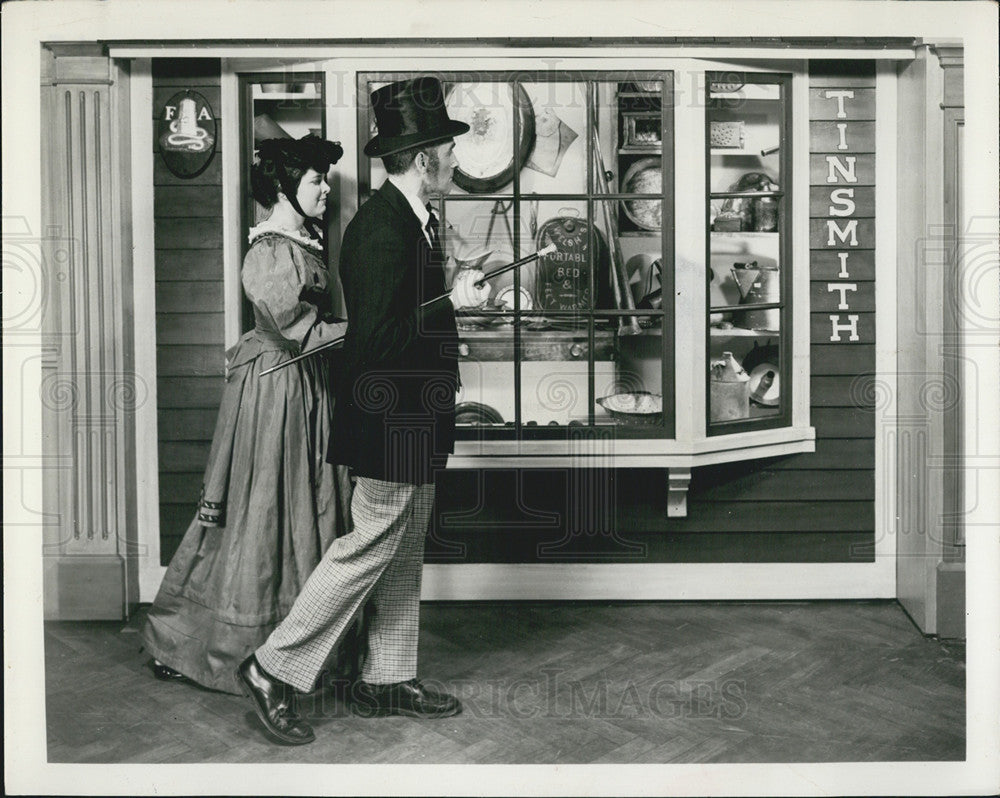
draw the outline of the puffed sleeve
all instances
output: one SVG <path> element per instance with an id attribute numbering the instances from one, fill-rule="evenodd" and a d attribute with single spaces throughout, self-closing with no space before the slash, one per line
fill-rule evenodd
<path id="1" fill-rule="evenodd" d="M 343 336 L 347 327 L 346 322 L 334 318 L 330 312 L 332 303 L 327 276 L 308 261 L 312 257 L 299 245 L 283 237 L 269 236 L 254 243 L 246 257 L 242 274 L 242 283 L 247 296 L 267 325 L 286 338 L 298 342 L 303 352 Z"/>

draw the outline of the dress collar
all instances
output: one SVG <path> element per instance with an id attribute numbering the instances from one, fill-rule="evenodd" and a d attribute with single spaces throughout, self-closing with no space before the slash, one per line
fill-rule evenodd
<path id="1" fill-rule="evenodd" d="M 310 238 L 303 229 L 291 230 L 279 226 L 275 223 L 268 219 L 263 221 L 258 225 L 250 229 L 249 234 L 249 240 L 251 244 L 260 236 L 267 233 L 278 233 L 318 252 L 322 252 L 322 243 L 315 239 Z"/>

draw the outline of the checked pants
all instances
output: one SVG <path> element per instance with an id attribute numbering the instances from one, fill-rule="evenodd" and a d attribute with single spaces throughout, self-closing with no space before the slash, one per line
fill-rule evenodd
<path id="1" fill-rule="evenodd" d="M 416 676 L 419 623 L 419 606 L 425 535 L 433 506 L 434 486 L 392 482 L 358 477 L 352 499 L 353 532 L 335 540 L 311 575 L 286 618 L 255 653 L 264 671 L 302 691 L 311 691 L 328 658 L 370 595 L 376 611 L 368 629 L 368 652 L 360 678 L 372 684 L 387 684 L 409 680 Z"/>

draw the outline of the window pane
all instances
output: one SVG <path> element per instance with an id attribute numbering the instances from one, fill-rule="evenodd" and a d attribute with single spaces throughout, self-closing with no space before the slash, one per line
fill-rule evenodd
<path id="1" fill-rule="evenodd" d="M 462 386 L 456 398 L 456 422 L 459 427 L 473 429 L 501 429 L 513 426 L 515 415 L 513 347 L 513 333 L 510 327 L 499 327 L 491 330 L 469 331 L 460 331 L 459 367 Z"/>
<path id="2" fill-rule="evenodd" d="M 712 308 L 752 303 L 780 301 L 779 281 L 780 275 L 779 252 L 779 239 L 777 234 L 711 233 L 710 288 L 710 303 Z M 743 326 L 742 315 L 726 311 L 720 313 L 713 311 L 712 324 Z"/>
<path id="3" fill-rule="evenodd" d="M 781 170 L 788 157 L 779 146 L 786 136 L 783 84 L 760 76 L 718 73 L 707 76 L 707 142 L 710 192 L 708 212 L 708 279 L 709 321 L 708 420 L 713 434 L 745 430 L 747 422 L 787 418 L 788 395 L 782 396 L 782 377 L 791 374 L 787 360 L 789 297 L 785 296 L 788 240 L 782 217 L 786 202 Z"/>
<path id="4" fill-rule="evenodd" d="M 662 80 L 635 80 L 617 83 L 613 109 L 617 115 L 615 157 L 607 169 L 615 174 L 611 184 L 618 193 L 636 195 L 652 195 L 648 198 L 640 196 L 620 201 L 616 216 L 618 229 L 623 236 L 659 237 L 663 222 L 663 203 L 661 199 L 664 181 L 662 150 L 667 135 L 662 118 Z"/>
<path id="5" fill-rule="evenodd" d="M 727 331 L 712 329 L 710 343 L 709 417 L 712 424 L 779 416 L 780 410 L 782 359 L 779 336 L 756 333 L 737 328 Z"/>
<path id="6" fill-rule="evenodd" d="M 662 274 L 662 235 L 660 231 L 619 231 L 617 227 L 617 215 L 624 200 L 597 200 L 593 205 L 598 252 L 596 260 L 597 278 L 596 307 L 600 310 L 632 310 L 644 304 L 646 310 L 662 308 L 661 286 Z M 634 329 L 635 323 L 630 319 L 626 322 Z M 661 203 L 659 199 L 649 202 Z"/>
<path id="7" fill-rule="evenodd" d="M 455 156 L 458 163 L 454 177 L 455 193 L 482 194 L 512 194 L 515 171 L 522 167 L 531 150 L 533 114 L 529 100 L 523 91 L 517 91 L 506 81 L 475 78 L 444 83 L 449 118 L 469 124 L 469 132 L 456 137 Z"/>
<path id="8" fill-rule="evenodd" d="M 583 82 L 529 82 L 519 84 L 531 105 L 534 140 L 531 152 L 520 174 L 522 194 L 587 194 L 587 159 L 588 143 L 587 84 Z"/>
<path id="9" fill-rule="evenodd" d="M 522 418 L 526 427 L 539 426 L 565 426 L 571 424 L 588 424 L 591 409 L 588 361 L 589 344 L 586 332 L 560 330 L 543 333 L 527 332 L 523 341 L 521 372 L 522 388 Z M 595 341 L 595 379 L 606 381 L 613 372 L 612 350 L 613 346 L 612 336 L 606 332 L 598 335 Z"/>
<path id="10" fill-rule="evenodd" d="M 663 315 L 647 316 L 640 315 L 635 318 L 637 328 L 628 335 L 623 327 L 617 334 L 615 368 L 607 383 L 598 377 L 595 386 L 598 409 L 597 424 L 610 424 L 639 433 L 644 429 L 663 427 L 664 409 L 669 417 L 672 413 L 671 402 L 664 402 L 663 379 Z"/>
<path id="11" fill-rule="evenodd" d="M 456 270 L 473 269 L 486 273 L 507 266 L 516 260 L 514 245 L 515 214 L 511 200 L 474 200 L 467 197 L 463 199 L 445 199 L 441 207 L 444 224 L 444 246 L 447 256 L 446 277 L 450 282 Z M 534 303 L 530 288 L 534 283 L 534 262 L 489 279 L 491 293 L 489 298 L 479 309 L 458 310 L 457 317 L 460 329 L 481 329 L 512 323 L 513 319 L 504 317 L 502 313 L 516 310 L 526 312 L 532 310 Z M 515 293 L 515 285 L 525 290 Z"/>
<path id="12" fill-rule="evenodd" d="M 605 289 L 608 264 L 608 250 L 606 236 L 595 228 L 587 216 L 587 204 L 585 200 L 560 207 L 556 214 L 541 221 L 536 243 L 540 252 L 551 247 L 555 250 L 540 257 L 536 271 L 535 293 L 540 311 L 545 315 L 574 314 L 581 325 L 594 307 L 594 293 Z"/>

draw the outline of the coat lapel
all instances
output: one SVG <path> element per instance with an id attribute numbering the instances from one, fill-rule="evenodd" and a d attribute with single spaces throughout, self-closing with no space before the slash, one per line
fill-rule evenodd
<path id="1" fill-rule="evenodd" d="M 378 194 L 392 209 L 399 217 L 404 226 L 403 230 L 408 239 L 414 242 L 418 253 L 419 262 L 424 268 L 437 266 L 439 272 L 445 261 L 440 235 L 436 246 L 432 249 L 428 243 L 422 227 L 408 200 L 392 182 L 387 179 L 378 190 Z M 432 279 L 432 283 L 437 287 L 437 280 Z"/>

